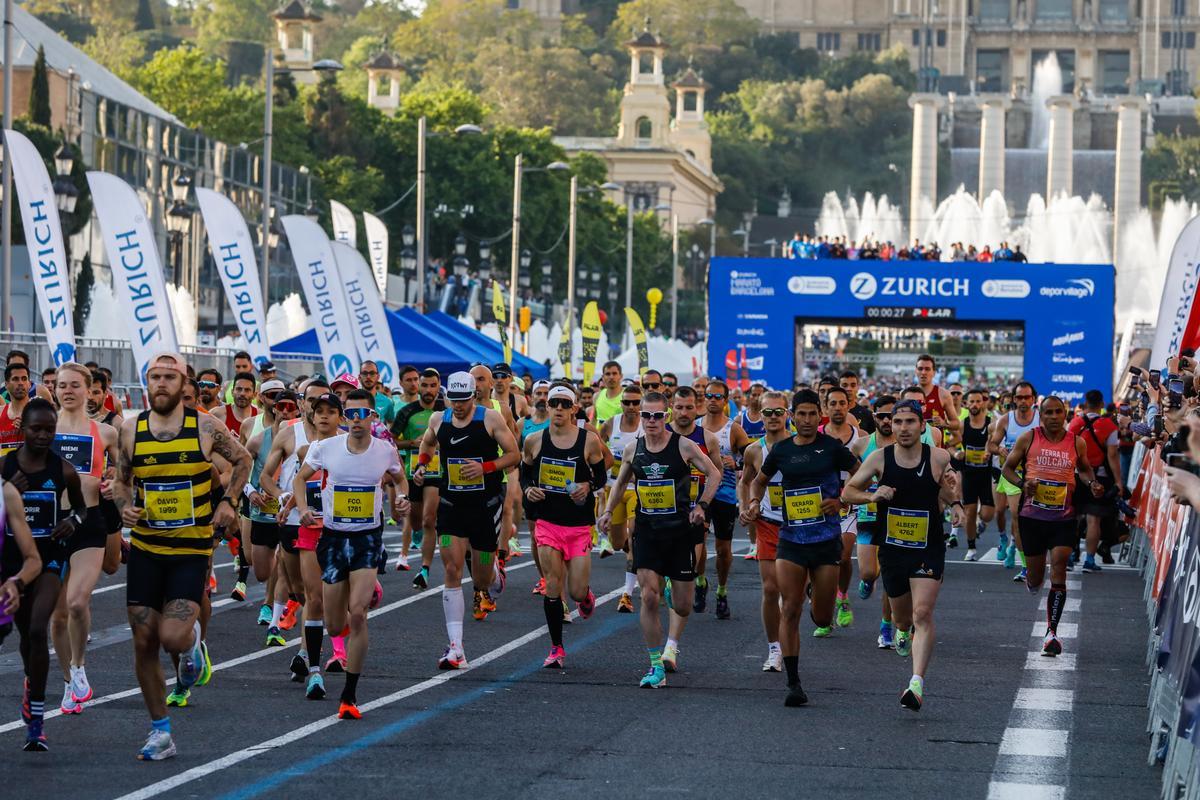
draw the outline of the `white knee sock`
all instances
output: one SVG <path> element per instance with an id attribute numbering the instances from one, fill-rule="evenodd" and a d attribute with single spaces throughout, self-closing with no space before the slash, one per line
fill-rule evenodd
<path id="1" fill-rule="evenodd" d="M 461 587 L 447 588 L 442 589 L 443 609 L 445 624 L 449 641 L 452 646 L 461 647 L 462 642 L 463 620 L 465 605 L 465 600 Z"/>

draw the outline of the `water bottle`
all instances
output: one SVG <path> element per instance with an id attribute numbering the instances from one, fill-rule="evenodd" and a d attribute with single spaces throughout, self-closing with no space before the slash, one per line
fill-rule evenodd
<path id="1" fill-rule="evenodd" d="M 578 485 L 575 481 L 572 480 L 567 483 L 566 489 L 570 497 Z M 587 496 L 585 495 L 583 500 L 576 500 L 572 497 L 574 503 L 578 506 L 583 506 L 587 501 Z"/>

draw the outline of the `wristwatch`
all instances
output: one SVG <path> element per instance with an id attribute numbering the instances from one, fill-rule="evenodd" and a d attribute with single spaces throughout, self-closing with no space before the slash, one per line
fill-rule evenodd
<path id="1" fill-rule="evenodd" d="M 706 512 L 709 510 L 710 505 L 709 501 L 703 500 L 697 501 L 697 506 L 701 508 Z"/>
<path id="2" fill-rule="evenodd" d="M 218 505 L 222 502 L 228 502 L 231 508 L 236 512 L 238 509 L 229 496 L 226 495 L 221 497 L 217 504 Z"/>

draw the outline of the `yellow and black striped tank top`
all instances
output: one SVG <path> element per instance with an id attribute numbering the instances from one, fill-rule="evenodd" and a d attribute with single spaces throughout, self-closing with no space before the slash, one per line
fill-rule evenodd
<path id="1" fill-rule="evenodd" d="M 211 466 L 201 448 L 197 411 L 185 408 L 182 428 L 170 441 L 157 440 L 149 427 L 149 410 L 137 416 L 133 458 L 133 470 L 136 504 L 144 510 L 142 518 L 132 530 L 132 545 L 150 553 L 165 555 L 209 555 L 212 550 L 212 529 Z"/>

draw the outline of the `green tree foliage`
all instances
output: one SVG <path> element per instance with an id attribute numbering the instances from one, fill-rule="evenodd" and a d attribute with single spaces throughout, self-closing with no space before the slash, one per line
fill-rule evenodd
<path id="1" fill-rule="evenodd" d="M 276 0 L 210 0 L 197 4 L 192 19 L 196 32 L 197 44 L 210 53 L 216 53 L 221 43 L 232 40 L 254 41 L 266 44 L 272 40 L 274 25 L 271 15 L 278 7 Z"/>
<path id="2" fill-rule="evenodd" d="M 256 138 L 262 134 L 262 104 L 261 93 L 244 85 L 231 88 L 225 84 L 225 65 L 195 47 L 184 46 L 178 48 L 159 51 L 130 77 L 134 86 L 151 100 L 175 114 L 185 125 L 202 130 L 212 137 L 234 143 Z"/>
<path id="3" fill-rule="evenodd" d="M 154 15 L 151 6 L 150 0 L 138 0 L 138 4 L 134 21 L 134 26 L 137 31 L 147 31 L 154 30 L 156 26 Z"/>
<path id="4" fill-rule="evenodd" d="M 1164 199 L 1170 197 L 1200 198 L 1200 137 L 1177 134 L 1157 135 L 1153 146 L 1143 154 L 1144 183 L 1148 188 L 1148 199 L 1152 208 L 1160 208 Z"/>
<path id="5" fill-rule="evenodd" d="M 648 19 L 652 31 L 658 33 L 675 51 L 690 55 L 713 50 L 720 51 L 735 43 L 749 43 L 758 32 L 759 23 L 753 19 L 733 0 L 630 0 L 619 6 L 614 23 L 610 29 L 610 38 L 618 45 L 634 37 L 643 30 Z"/>
<path id="6" fill-rule="evenodd" d="M 30 121 L 38 125 L 51 126 L 50 90 L 48 74 L 44 48 L 39 45 L 33 69 L 28 112 Z"/>

